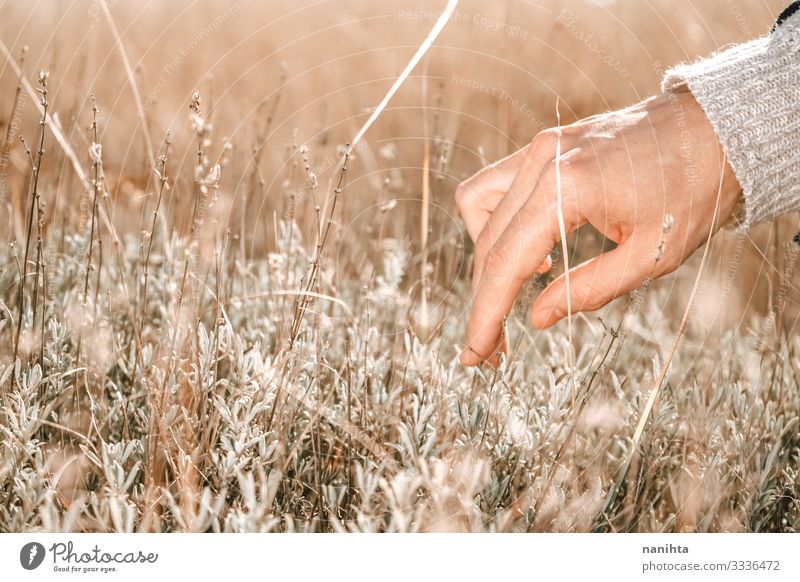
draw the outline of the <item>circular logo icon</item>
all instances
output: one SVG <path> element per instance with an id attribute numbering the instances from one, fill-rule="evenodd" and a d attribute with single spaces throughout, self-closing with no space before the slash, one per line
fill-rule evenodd
<path id="1" fill-rule="evenodd" d="M 41 565 L 45 557 L 45 549 L 43 545 L 37 542 L 30 542 L 23 546 L 20 552 L 20 562 L 23 568 L 27 570 L 33 570 Z"/>

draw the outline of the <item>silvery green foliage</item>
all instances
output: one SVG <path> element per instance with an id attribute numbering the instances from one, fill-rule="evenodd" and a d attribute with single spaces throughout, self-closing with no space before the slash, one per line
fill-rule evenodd
<path id="1" fill-rule="evenodd" d="M 218 287 L 213 261 L 203 266 L 203 303 L 180 302 L 180 285 L 189 246 L 177 236 L 156 237 L 146 303 L 141 301 L 140 245 L 134 237 L 124 238 L 126 262 L 102 272 L 102 293 L 90 297 L 88 326 L 80 325 L 81 295 L 75 284 L 82 265 L 68 250 L 81 246 L 78 237 L 65 237 L 65 253 L 53 256 L 43 362 L 12 364 L 6 344 L 13 324 L 7 309 L 0 309 L 0 383 L 4 390 L 0 421 L 0 531 L 464 531 L 593 530 L 670 531 L 687 527 L 703 531 L 795 531 L 800 523 L 797 420 L 800 400 L 795 377 L 797 340 L 780 346 L 776 355 L 758 353 L 754 337 L 723 336 L 724 353 L 678 349 L 640 445 L 640 453 L 606 522 L 599 518 L 610 487 L 631 451 L 633 430 L 674 335 L 667 322 L 652 315 L 659 304 L 654 291 L 637 318 L 657 322 L 644 343 L 634 332 L 621 342 L 598 325 L 575 321 L 573 355 L 563 327 L 533 336 L 522 321 L 508 320 L 514 354 L 497 369 L 465 369 L 456 362 L 469 288 L 460 280 L 449 293 L 432 280 L 430 297 L 446 296 L 435 333 L 417 334 L 412 312 L 419 300 L 410 245 L 389 237 L 369 253 L 342 247 L 337 259 L 321 262 L 319 283 L 293 344 L 289 337 L 300 285 L 313 257 L 313 246 L 294 222 L 278 221 L 277 249 L 259 258 L 226 257 Z M 14 304 L 13 284 L 0 297 L 3 306 Z M 604 317 L 622 320 L 619 305 Z M 611 341 L 613 361 L 600 358 Z M 83 355 L 76 353 L 79 334 L 84 333 Z M 225 292 L 219 304 L 211 298 L 218 288 Z M 362 270 L 352 271 L 352 256 Z"/>

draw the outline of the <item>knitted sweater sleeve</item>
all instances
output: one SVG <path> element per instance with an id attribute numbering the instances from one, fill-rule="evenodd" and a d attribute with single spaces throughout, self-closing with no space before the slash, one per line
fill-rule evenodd
<path id="1" fill-rule="evenodd" d="M 685 83 L 706 114 L 722 146 L 728 161 L 743 191 L 744 202 L 738 231 L 743 232 L 759 222 L 773 219 L 789 211 L 800 209 L 800 13 L 796 3 L 781 15 L 781 19 L 769 35 L 717 53 L 704 60 L 689 64 L 681 64 L 667 71 L 662 82 L 662 88 L 666 91 Z"/>

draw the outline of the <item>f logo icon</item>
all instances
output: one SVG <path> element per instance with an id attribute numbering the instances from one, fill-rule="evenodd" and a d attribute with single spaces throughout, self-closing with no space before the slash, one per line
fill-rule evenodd
<path id="1" fill-rule="evenodd" d="M 20 562 L 23 568 L 27 570 L 33 570 L 39 567 L 42 563 L 45 557 L 45 549 L 43 545 L 37 542 L 30 542 L 23 546 L 20 552 Z"/>

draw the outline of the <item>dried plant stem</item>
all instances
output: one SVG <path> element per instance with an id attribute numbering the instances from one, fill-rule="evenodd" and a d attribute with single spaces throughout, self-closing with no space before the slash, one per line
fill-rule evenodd
<path id="1" fill-rule="evenodd" d="M 151 139 L 148 131 L 144 109 L 135 76 L 120 36 L 109 9 L 106 0 L 98 0 L 113 36 L 114 36 L 116 46 L 120 54 L 134 99 L 136 105 L 145 142 L 149 167 L 155 167 L 155 157 Z"/>
<path id="2" fill-rule="evenodd" d="M 675 338 L 668 354 L 660 369 L 658 376 L 654 380 L 648 398 L 642 411 L 633 435 L 629 453 L 619 471 L 614 484 L 610 489 L 601 515 L 603 519 L 608 520 L 624 480 L 633 461 L 637 454 L 642 435 L 656 399 L 664 382 L 667 373 L 678 346 L 685 333 L 696 295 L 699 288 L 701 279 L 707 265 L 712 238 L 716 230 L 723 183 L 722 171 L 725 166 L 726 160 L 723 154 L 717 195 L 708 238 L 705 243 L 700 265 L 684 312 Z"/>
<path id="3" fill-rule="evenodd" d="M 429 49 L 447 23 L 458 4 L 459 0 L 448 0 L 448 4 L 439 17 L 431 30 L 416 52 L 375 109 L 350 142 L 346 144 L 346 149 L 341 164 L 339 179 L 335 189 L 330 211 L 324 229 L 324 234 L 318 238 L 317 250 L 305 282 L 305 292 L 313 291 L 319 271 L 321 256 L 327 239 L 338 199 L 341 193 L 348 160 L 351 153 L 372 125 L 380 116 L 391 99 Z M 307 295 L 303 295 L 300 300 L 295 306 L 289 345 L 293 346 L 300 329 L 303 317 L 310 300 Z"/>
<path id="4" fill-rule="evenodd" d="M 197 244 L 196 238 L 199 233 L 200 211 L 205 194 L 204 185 L 200 183 L 201 178 L 196 174 L 193 210 L 190 217 L 189 236 L 189 245 L 184 262 L 180 285 L 178 291 L 175 313 L 175 319 L 168 347 L 167 361 L 159 391 L 157 405 L 151 405 L 150 416 L 150 439 L 147 464 L 145 474 L 145 487 L 151 494 L 156 484 L 157 475 L 161 473 L 163 464 L 161 446 L 161 442 L 167 432 L 163 424 L 162 417 L 167 403 L 168 385 L 175 363 L 177 342 L 182 326 L 181 322 L 186 292 L 186 284 L 189 278 L 193 245 Z M 199 92 L 194 92 L 189 108 L 196 117 L 197 128 L 197 169 L 204 168 L 205 153 L 204 146 L 207 137 L 205 125 L 201 113 Z M 151 499 L 147 510 L 150 519 L 159 511 L 159 504 Z M 185 405 L 188 397 L 186 390 L 181 390 L 181 399 Z M 197 304 L 194 309 L 199 315 L 199 299 L 195 298 Z M 195 347 L 195 356 L 200 351 Z M 197 329 L 194 335 L 196 341 Z"/>
<path id="5" fill-rule="evenodd" d="M 98 193 L 102 190 L 100 160 L 100 146 L 98 138 L 98 130 L 97 113 L 100 111 L 92 94 L 92 122 L 90 128 L 92 135 L 92 143 L 90 151 L 93 171 L 92 190 L 92 210 L 90 222 L 90 233 L 87 245 L 87 254 L 81 307 L 82 311 L 81 328 L 78 340 L 76 360 L 80 361 L 82 343 L 86 326 L 86 310 L 88 299 L 90 275 L 93 269 L 93 255 L 97 213 L 98 209 Z"/>
<path id="6" fill-rule="evenodd" d="M 10 65 L 15 74 L 19 76 L 23 87 L 33 101 L 39 112 L 45 120 L 48 128 L 56 141 L 70 162 L 72 168 L 85 188 L 89 187 L 87 175 L 69 142 L 56 124 L 54 124 L 48 112 L 44 110 L 36 90 L 31 85 L 1 39 L 0 40 L 0 52 Z M 105 208 L 100 207 L 100 215 L 116 243 L 118 238 L 108 212 Z"/>
<path id="7" fill-rule="evenodd" d="M 166 170 L 166 166 L 170 143 L 169 131 L 165 139 L 164 154 L 159 157 L 160 169 L 154 169 L 159 182 L 159 190 L 150 228 L 148 235 L 146 256 L 144 260 L 142 289 L 140 298 L 139 319 L 139 326 L 135 330 L 138 338 L 136 345 L 136 357 L 134 361 L 131 377 L 135 379 L 138 371 L 142 344 L 141 338 L 145 326 L 148 298 L 148 288 L 150 272 L 150 263 L 155 233 L 164 191 L 169 188 Z M 131 313 L 134 307 L 130 306 Z"/>
<path id="8" fill-rule="evenodd" d="M 250 205 L 257 194 L 263 192 L 264 183 L 260 176 L 259 171 L 262 154 L 268 139 L 270 129 L 275 118 L 282 95 L 282 89 L 286 81 L 286 71 L 284 66 L 281 72 L 277 91 L 269 101 L 264 101 L 259 109 L 269 103 L 271 104 L 267 117 L 263 126 L 256 136 L 252 154 L 250 176 L 248 182 L 250 187 L 246 190 L 245 198 L 242 208 L 240 220 L 240 254 L 244 262 L 248 260 L 246 249 L 247 218 L 249 215 Z M 253 240 L 250 251 L 250 257 L 252 257 L 255 240 Z"/>
<path id="9" fill-rule="evenodd" d="M 32 296 L 32 328 L 35 333 L 36 327 L 36 320 L 38 308 L 38 302 L 40 290 L 40 281 L 44 278 L 43 243 L 42 233 L 44 226 L 44 213 L 39 195 L 36 197 L 37 231 L 36 254 L 34 281 L 34 286 Z M 44 325 L 40 330 L 41 340 L 41 350 L 39 356 L 40 365 L 44 365 Z M 44 302 L 43 300 L 42 315 L 42 325 L 44 321 Z M 43 291 L 44 285 L 42 281 L 41 287 Z"/>
<path id="10" fill-rule="evenodd" d="M 42 116 L 40 120 L 40 126 L 39 141 L 33 166 L 29 192 L 31 197 L 26 236 L 26 242 L 22 265 L 22 277 L 20 281 L 18 293 L 18 317 L 14 343 L 13 362 L 17 359 L 19 352 L 19 345 L 23 321 L 24 305 L 24 292 L 28 270 L 28 262 L 34 217 L 35 212 L 38 216 L 39 202 L 39 180 L 42 161 L 45 153 L 44 147 L 46 130 L 48 126 L 47 121 L 48 117 L 47 112 L 48 105 L 47 96 L 47 72 L 42 71 L 39 75 L 40 90 L 41 95 L 40 100 L 42 108 Z"/>
<path id="11" fill-rule="evenodd" d="M 397 78 L 382 100 L 374 110 L 368 119 L 356 134 L 351 143 L 351 147 L 355 148 L 371 126 L 379 117 L 391 99 L 399 89 L 422 58 L 430 48 L 435 40 L 444 28 L 458 5 L 459 0 L 448 0 L 448 3 L 442 12 L 429 33 L 404 69 Z"/>
<path id="12" fill-rule="evenodd" d="M 351 144 L 347 143 L 337 184 L 334 190 L 329 212 L 324 225 L 318 232 L 315 254 L 308 271 L 302 293 L 295 305 L 294 314 L 290 338 L 290 347 L 293 345 L 298 335 L 304 314 L 311 299 L 311 293 L 315 287 L 320 268 L 322 255 L 328 238 L 338 200 L 341 194 L 348 162 L 351 151 Z"/>
<path id="13" fill-rule="evenodd" d="M 423 136 L 422 194 L 420 228 L 420 252 L 421 256 L 420 269 L 421 291 L 420 320 L 424 329 L 429 327 L 428 314 L 428 241 L 430 194 L 430 142 L 428 132 L 427 105 L 427 61 L 426 59 L 422 80 Z"/>
<path id="14" fill-rule="evenodd" d="M 168 185 L 168 179 L 166 166 L 168 158 L 170 143 L 169 133 L 167 135 L 165 142 L 164 154 L 159 157 L 159 168 L 157 171 L 157 175 L 159 182 L 159 190 L 155 208 L 153 209 L 151 226 L 148 235 L 148 241 L 143 270 L 143 281 L 141 301 L 140 325 L 140 329 L 144 328 L 148 297 L 148 287 L 150 271 L 150 263 L 158 218 L 164 192 Z"/>
<path id="15" fill-rule="evenodd" d="M 30 83 L 24 75 L 20 66 L 13 57 L 1 39 L 0 41 L 0 52 L 10 65 L 15 74 L 20 78 L 22 86 L 34 102 L 41 115 L 46 119 L 49 128 L 54 137 L 69 159 L 75 172 L 78 176 L 81 182 L 85 184 L 87 180 L 86 173 L 83 169 L 74 151 L 71 147 L 61 131 L 52 122 L 49 113 L 43 110 L 37 90 L 32 87 Z"/>
<path id="16" fill-rule="evenodd" d="M 557 98 L 556 106 L 557 128 L 557 137 L 555 162 L 557 205 L 557 214 L 564 266 L 565 288 L 567 308 L 568 339 L 570 354 L 570 364 L 573 369 L 569 373 L 574 388 L 574 355 L 572 331 L 572 310 L 570 281 L 569 258 L 569 252 L 567 242 L 567 236 L 563 211 L 561 175 L 560 169 L 561 153 L 561 129 L 559 99 Z"/>

